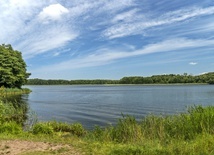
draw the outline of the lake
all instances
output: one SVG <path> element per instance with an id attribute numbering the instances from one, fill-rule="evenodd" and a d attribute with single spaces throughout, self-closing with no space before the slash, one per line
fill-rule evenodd
<path id="1" fill-rule="evenodd" d="M 199 105 L 214 105 L 214 85 L 140 85 L 120 86 L 86 85 L 71 86 L 71 85 L 62 86 L 56 85 L 58 86 L 24 86 L 32 90 L 31 94 L 22 96 L 22 100 L 28 103 L 30 107 L 37 115 L 39 121 L 44 121 L 53 120 L 71 123 L 78 122 L 82 123 L 86 128 L 91 129 L 96 125 L 103 126 L 116 123 L 118 119 L 122 117 L 122 114 L 135 116 L 138 120 L 151 113 L 154 114 L 170 115 L 182 112 L 186 112 L 188 106 Z"/>

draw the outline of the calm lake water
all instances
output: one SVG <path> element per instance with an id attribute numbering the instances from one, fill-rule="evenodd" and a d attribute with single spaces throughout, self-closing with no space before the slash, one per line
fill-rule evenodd
<path id="1" fill-rule="evenodd" d="M 151 113 L 169 115 L 181 112 L 185 112 L 188 106 L 197 105 L 214 105 L 214 85 L 160 85 L 118 86 L 103 86 L 99 85 L 87 86 L 66 86 L 24 86 L 34 91 L 28 95 L 23 95 L 22 99 L 29 104 L 32 110 L 37 113 L 39 121 L 53 120 L 72 123 L 75 122 L 81 122 L 86 128 L 91 129 L 96 125 L 105 126 L 109 124 L 115 124 L 122 116 L 121 114 L 134 116 L 139 119 Z"/>

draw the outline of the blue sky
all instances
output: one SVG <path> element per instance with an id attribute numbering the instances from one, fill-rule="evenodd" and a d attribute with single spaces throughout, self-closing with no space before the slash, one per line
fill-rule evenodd
<path id="1" fill-rule="evenodd" d="M 195 75 L 214 71 L 214 0 L 160 0 L 74 0 L 70 1 L 62 0 L 39 0 L 35 1 L 25 0 L 0 0 L 0 44 L 7 43 L 11 44 L 15 49 L 21 51 L 24 59 L 28 66 L 28 72 L 32 73 L 31 78 L 56 79 L 119 79 L 125 76 L 147 76 L 161 74 L 183 74 L 184 72 Z"/>

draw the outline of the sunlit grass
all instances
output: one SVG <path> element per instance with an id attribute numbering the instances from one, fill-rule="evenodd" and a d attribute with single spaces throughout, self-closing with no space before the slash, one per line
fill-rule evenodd
<path id="1" fill-rule="evenodd" d="M 10 88 L 0 87 L 0 97 L 3 97 L 13 95 L 26 94 L 28 94 L 32 91 L 30 89 L 26 88 L 19 89 L 17 88 Z"/>

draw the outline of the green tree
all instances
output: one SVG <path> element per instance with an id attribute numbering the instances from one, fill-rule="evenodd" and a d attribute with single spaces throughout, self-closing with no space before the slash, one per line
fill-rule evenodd
<path id="1" fill-rule="evenodd" d="M 14 50 L 11 45 L 7 45 L 4 44 L 0 45 L 0 87 L 3 86 L 7 88 L 19 88 L 27 82 L 27 79 L 30 75 L 30 73 L 27 73 L 26 68 L 27 67 L 26 64 L 23 59 L 22 56 L 21 52 Z"/>

